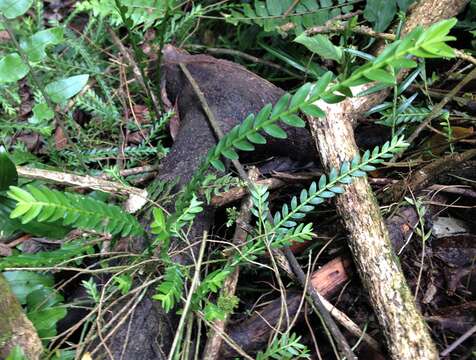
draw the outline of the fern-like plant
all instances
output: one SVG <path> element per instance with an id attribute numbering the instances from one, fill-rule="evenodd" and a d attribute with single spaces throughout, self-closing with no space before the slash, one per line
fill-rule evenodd
<path id="1" fill-rule="evenodd" d="M 166 312 L 170 311 L 180 299 L 183 291 L 185 279 L 183 273 L 179 266 L 175 264 L 166 268 L 164 277 L 164 281 L 156 288 L 157 292 L 152 298 L 161 302 L 163 307 Z"/>
<path id="2" fill-rule="evenodd" d="M 404 141 L 403 137 L 395 137 L 390 141 L 385 143 L 381 148 L 378 146 L 371 151 L 367 150 L 362 156 L 357 155 L 349 162 L 343 162 L 339 170 L 334 168 L 330 171 L 328 176 L 322 175 L 317 183 L 313 181 L 308 190 L 304 189 L 300 192 L 299 200 L 295 195 L 292 199 L 289 206 L 285 203 L 280 212 L 276 212 L 273 218 L 273 226 L 272 230 L 278 233 L 287 233 L 289 229 L 297 226 L 297 221 L 305 217 L 305 215 L 314 209 L 316 205 L 322 203 L 327 199 L 344 192 L 343 186 L 352 182 L 352 178 L 365 176 L 366 172 L 375 170 L 375 165 L 380 163 L 405 149 L 409 144 Z"/>
<path id="3" fill-rule="evenodd" d="M 27 223 L 33 220 L 40 222 L 53 222 L 59 220 L 65 225 L 83 229 L 123 236 L 136 235 L 143 235 L 143 229 L 137 220 L 132 215 L 125 213 L 120 207 L 113 205 L 109 205 L 101 201 L 88 197 L 76 194 L 51 190 L 45 187 L 36 187 L 32 185 L 27 185 L 26 190 L 12 185 L 7 193 L 9 197 L 17 202 L 15 209 L 10 214 L 10 218 L 20 218 L 23 223 Z"/>
<path id="4" fill-rule="evenodd" d="M 295 333 L 285 333 L 275 338 L 269 347 L 263 352 L 259 352 L 256 356 L 256 360 L 281 359 L 310 359 L 310 354 L 308 348 L 304 344 L 300 343 L 301 337 L 296 335 Z"/>
<path id="5" fill-rule="evenodd" d="M 229 15 L 226 20 L 235 24 L 239 22 L 248 23 L 253 23 L 263 28 L 263 30 L 268 32 L 275 31 L 281 31 L 282 27 L 293 28 L 296 33 L 299 33 L 310 27 L 322 25 L 330 19 L 339 15 L 348 13 L 352 11 L 354 1 L 350 0 L 344 0 L 334 1 L 330 0 L 312 1 L 274 0 L 269 0 L 265 1 L 259 0 L 248 3 L 243 3 L 238 10 L 231 10 Z"/>
<path id="6" fill-rule="evenodd" d="M 83 241 L 76 241 L 74 242 L 66 243 L 59 249 L 50 251 L 40 252 L 33 254 L 23 253 L 6 257 L 0 259 L 0 270 L 4 270 L 6 268 L 31 267 L 54 266 L 65 261 L 93 251 L 93 245 L 85 245 Z"/>
<path id="7" fill-rule="evenodd" d="M 268 203 L 269 193 L 265 186 L 253 186 L 250 190 L 253 205 L 251 212 L 258 220 L 258 225 L 254 236 L 250 236 L 245 244 L 235 256 L 223 267 L 212 272 L 205 277 L 195 292 L 191 303 L 197 308 L 202 300 L 209 294 L 218 292 L 225 280 L 232 272 L 236 266 L 255 259 L 259 256 L 264 254 L 268 248 L 278 248 L 289 245 L 293 242 L 303 242 L 311 239 L 314 235 L 312 223 L 298 223 L 310 212 L 314 210 L 315 206 L 336 195 L 344 192 L 343 186 L 352 182 L 353 178 L 365 176 L 366 172 L 375 170 L 375 165 L 403 150 L 408 144 L 401 138 L 395 137 L 380 147 L 376 147 L 371 151 L 366 151 L 362 156 L 357 155 L 349 162 L 344 162 L 339 169 L 332 169 L 328 176 L 322 175 L 317 183 L 313 181 L 308 190 L 302 190 L 299 197 L 293 196 L 290 205 L 285 204 L 280 211 L 276 212 L 271 223 L 268 219 L 270 212 Z M 162 301 L 164 306 L 174 303 L 173 299 L 181 295 L 176 292 L 184 287 L 179 285 L 179 278 L 167 274 L 171 270 L 167 269 L 166 274 L 165 285 L 160 290 L 158 299 Z M 154 221 L 152 227 L 153 233 L 159 234 L 157 239 L 170 238 L 170 231 L 164 213 L 158 209 L 154 209 Z M 210 311 L 209 314 L 221 315 L 219 311 Z M 212 303 L 208 303 L 207 307 L 217 310 Z M 194 195 L 192 203 L 198 203 Z M 191 207 L 196 209 L 200 204 Z"/>
<path id="8" fill-rule="evenodd" d="M 456 22 L 456 19 L 448 19 L 435 24 L 425 30 L 420 27 L 415 29 L 403 39 L 397 40 L 385 48 L 383 52 L 371 62 L 365 64 L 354 71 L 348 78 L 336 83 L 332 83 L 334 75 L 330 72 L 325 73 L 316 83 L 306 83 L 297 90 L 294 95 L 286 94 L 282 96 L 274 106 L 267 104 L 257 115 L 251 114 L 240 124 L 235 127 L 220 140 L 217 145 L 210 150 L 194 176 L 185 189 L 182 197 L 177 200 L 176 208 L 179 213 L 186 206 L 192 193 L 196 193 L 210 164 L 221 172 L 226 168 L 221 160 L 222 156 L 231 160 L 238 159 L 237 151 L 254 151 L 254 144 L 266 144 L 266 138 L 259 133 L 263 131 L 273 138 L 287 138 L 287 133 L 277 125 L 279 121 L 295 127 L 304 127 L 305 123 L 296 113 L 301 112 L 314 117 L 321 117 L 326 114 L 315 104 L 319 99 L 329 103 L 341 102 L 347 96 L 352 96 L 351 87 L 375 81 L 387 85 L 395 85 L 398 71 L 404 68 L 414 68 L 418 64 L 409 57 L 416 56 L 424 58 L 453 57 L 455 51 L 444 42 L 455 39 L 447 35 Z"/>

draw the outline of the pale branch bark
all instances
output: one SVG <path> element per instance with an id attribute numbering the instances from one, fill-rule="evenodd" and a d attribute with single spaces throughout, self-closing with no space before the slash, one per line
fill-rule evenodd
<path id="1" fill-rule="evenodd" d="M 336 200 L 337 209 L 349 233 L 349 245 L 360 276 L 363 284 L 369 294 L 372 305 L 386 338 L 389 351 L 393 359 L 437 359 L 437 353 L 424 322 L 416 307 L 397 260 L 393 252 L 388 232 L 383 222 L 379 207 L 366 179 L 355 179 Z M 350 159 L 357 153 L 357 148 L 353 139 L 352 127 L 350 123 L 339 118 L 339 114 L 326 109 L 327 118 L 311 122 L 311 129 L 316 138 L 323 162 L 326 166 L 339 168 L 339 164 L 346 160 Z"/>
<path id="2" fill-rule="evenodd" d="M 31 321 L 26 317 L 20 304 L 15 296 L 12 292 L 8 283 L 1 273 L 0 276 L 0 358 L 6 358 L 12 349 L 17 345 L 21 347 L 24 353 L 29 360 L 35 360 L 39 359 L 42 352 L 42 343 Z"/>
<path id="3" fill-rule="evenodd" d="M 359 178 L 347 187 L 345 192 L 336 198 L 337 211 L 342 216 L 345 226 L 349 233 L 349 244 L 358 272 L 367 291 L 375 313 L 385 336 L 391 358 L 400 360 L 431 359 L 438 359 L 438 353 L 431 339 L 428 329 L 415 304 L 409 288 L 402 273 L 399 263 L 392 249 L 388 231 L 385 226 L 378 204 L 366 178 Z M 383 101 L 388 92 L 381 92 L 365 97 L 350 99 L 337 104 L 329 105 L 321 101 L 318 105 L 327 113 L 323 119 L 309 118 L 310 127 L 323 164 L 328 169 L 339 168 L 342 162 L 350 160 L 359 152 L 355 140 L 352 125 L 354 118 L 353 114 L 364 112 L 375 104 Z M 440 20 L 454 16 L 466 5 L 467 1 L 457 0 L 422 0 L 413 6 L 406 23 L 403 33 L 407 33 L 418 25 L 427 26 Z"/>

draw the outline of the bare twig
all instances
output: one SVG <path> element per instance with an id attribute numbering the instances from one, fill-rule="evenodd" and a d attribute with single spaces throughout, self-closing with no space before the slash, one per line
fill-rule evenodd
<path id="1" fill-rule="evenodd" d="M 160 109 L 160 105 L 159 101 L 154 93 L 150 89 L 146 80 L 143 75 L 141 70 L 139 66 L 133 57 L 122 43 L 115 33 L 112 29 L 108 29 L 108 33 L 110 34 L 111 38 L 114 43 L 119 49 L 128 62 L 132 67 L 134 76 L 137 80 L 148 96 L 151 100 L 153 105 L 153 109 L 156 116 L 159 117 L 161 113 Z"/>
<path id="2" fill-rule="evenodd" d="M 199 253 L 197 261 L 193 278 L 190 287 L 189 294 L 184 305 L 177 330 L 169 353 L 168 360 L 171 360 L 175 358 L 175 352 L 180 341 L 182 336 L 183 328 L 189 312 L 192 302 L 192 297 L 195 291 L 200 283 L 200 275 L 201 267 L 205 251 L 207 240 L 207 232 L 204 232 Z"/>
<path id="3" fill-rule="evenodd" d="M 463 80 L 459 82 L 456 86 L 452 88 L 450 92 L 443 97 L 443 98 L 437 105 L 433 107 L 431 112 L 421 124 L 419 124 L 412 134 L 408 137 L 407 142 L 411 143 L 417 138 L 423 129 L 429 125 L 432 120 L 439 116 L 440 113 L 444 106 L 467 84 L 476 77 L 476 66 L 471 72 L 467 74 Z"/>
<path id="4" fill-rule="evenodd" d="M 212 360 L 219 359 L 222 342 L 222 338 L 221 334 L 225 332 L 227 323 L 227 319 L 222 320 L 218 320 L 214 322 L 215 326 L 209 333 L 203 354 L 203 358 L 206 360 Z M 245 242 L 248 234 L 241 225 L 242 224 L 248 225 L 251 220 L 251 214 L 250 210 L 253 204 L 251 199 L 248 195 L 241 204 L 240 214 L 237 219 L 236 223 L 237 223 L 233 238 L 233 244 L 236 246 L 242 246 Z M 229 275 L 225 281 L 222 292 L 224 296 L 229 297 L 234 295 L 235 293 L 240 271 L 239 272 L 239 267 L 236 267 L 232 274 Z M 258 178 L 258 172 L 255 168 L 249 171 L 249 180 L 255 182 Z"/>
<path id="5" fill-rule="evenodd" d="M 445 357 L 447 356 L 462 343 L 476 332 L 476 325 L 472 327 L 461 336 L 449 346 L 442 352 L 441 353 L 441 357 Z"/>
<path id="6" fill-rule="evenodd" d="M 429 184 L 430 181 L 440 174 L 447 171 L 476 156 L 476 149 L 471 149 L 461 153 L 454 153 L 436 160 L 430 163 L 414 173 L 409 181 L 402 180 L 392 184 L 382 193 L 381 198 L 384 203 L 390 203 L 401 198 L 407 189 L 413 192 L 417 192 Z"/>

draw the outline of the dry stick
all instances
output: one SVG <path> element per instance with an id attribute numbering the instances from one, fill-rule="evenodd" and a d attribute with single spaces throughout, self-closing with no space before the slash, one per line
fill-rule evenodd
<path id="1" fill-rule="evenodd" d="M 406 189 L 410 189 L 412 192 L 416 192 L 420 190 L 430 183 L 430 181 L 442 173 L 447 171 L 476 156 L 476 149 L 471 149 L 461 153 L 454 153 L 438 159 L 434 161 L 415 172 L 409 181 L 402 180 L 392 184 L 381 194 L 381 198 L 384 203 L 389 203 L 399 200 L 404 194 Z"/>
<path id="2" fill-rule="evenodd" d="M 371 348 L 377 352 L 381 352 L 382 350 L 379 344 L 373 337 L 362 331 L 358 325 L 343 312 L 337 308 L 325 298 L 321 296 L 321 300 L 323 304 L 332 316 L 343 326 L 357 338 L 362 338 L 363 341 L 368 344 Z"/>
<path id="3" fill-rule="evenodd" d="M 117 36 L 112 29 L 108 29 L 108 33 L 110 34 L 111 38 L 116 45 L 132 67 L 134 76 L 137 80 L 148 96 L 151 100 L 154 108 L 155 115 L 158 116 L 161 114 L 160 107 L 158 100 L 154 93 L 152 93 L 146 81 L 143 76 L 141 71 L 138 65 L 127 49 L 122 43 L 120 39 Z"/>
<path id="4" fill-rule="evenodd" d="M 270 332 L 278 327 L 279 319 L 279 310 L 282 299 L 277 298 L 255 311 L 250 317 L 243 321 L 230 327 L 228 331 L 229 336 L 237 342 L 243 349 L 252 350 L 257 350 L 264 346 L 269 336 Z M 338 257 L 325 264 L 311 275 L 309 285 L 313 287 L 323 296 L 327 298 L 335 294 L 349 281 L 351 274 L 350 263 L 350 259 Z M 290 313 L 293 317 L 297 315 L 299 311 L 302 294 L 299 292 L 287 293 L 286 300 Z M 230 358 L 234 356 L 234 352 L 229 347 L 223 347 L 221 354 L 223 358 Z"/>
<path id="5" fill-rule="evenodd" d="M 187 299 L 182 312 L 177 330 L 168 356 L 168 360 L 171 360 L 175 358 L 175 352 L 181 339 L 183 328 L 189 312 L 192 302 L 192 297 L 195 291 L 198 287 L 200 282 L 200 272 L 203 259 L 205 251 L 207 240 L 208 235 L 206 230 L 203 235 L 201 246 L 200 248 L 194 275 L 192 281 Z"/>
<path id="6" fill-rule="evenodd" d="M 424 323 L 412 299 L 410 291 L 393 252 L 388 232 L 386 228 L 378 205 L 366 178 L 353 179 L 353 184 L 346 186 L 345 192 L 336 198 L 337 211 L 342 217 L 349 234 L 349 245 L 363 283 L 369 293 L 372 305 L 386 336 L 390 354 L 395 359 L 409 360 L 414 359 L 437 359 L 437 353 Z M 340 168 L 341 163 L 352 158 L 359 152 L 355 141 L 351 123 L 336 105 L 318 104 L 326 113 L 326 117 L 320 119 L 310 118 L 311 131 L 316 141 L 322 162 L 327 169 Z"/>
<path id="7" fill-rule="evenodd" d="M 115 182 L 110 181 L 87 175 L 85 176 L 62 172 L 54 171 L 18 166 L 17 171 L 20 176 L 32 179 L 37 179 L 46 181 L 50 181 L 64 185 L 75 186 L 82 188 L 87 188 L 99 190 L 105 192 L 125 195 L 129 197 L 124 206 L 125 210 L 131 213 L 135 212 L 141 208 L 146 203 L 148 194 L 146 190 L 128 186 Z"/>
<path id="8" fill-rule="evenodd" d="M 41 341 L 32 323 L 25 315 L 21 306 L 16 297 L 13 293 L 8 283 L 2 274 L 0 274 L 0 358 L 6 358 L 10 352 L 15 346 L 19 346 L 24 352 L 28 359 L 35 360 L 39 360 L 43 349 Z"/>
<path id="9" fill-rule="evenodd" d="M 347 359 L 356 359 L 348 343 L 327 310 L 322 303 L 319 295 L 315 288 L 307 286 L 306 276 L 289 247 L 284 247 L 284 253 L 287 263 L 283 261 L 278 264 L 286 269 L 290 266 L 294 275 L 296 276 L 300 284 L 312 299 L 312 303 L 318 310 L 322 318 L 323 322 L 337 342 L 339 349 Z M 184 64 L 180 63 L 181 70 L 182 70 L 191 84 L 197 96 L 198 97 L 210 123 L 216 134 L 221 139 L 224 135 L 213 113 L 209 107 L 205 97 L 193 77 Z M 240 162 L 237 160 L 231 160 L 242 179 L 252 186 L 253 185 Z M 275 256 L 280 253 L 276 252 Z"/>
<path id="10" fill-rule="evenodd" d="M 222 333 L 224 333 L 227 325 L 227 317 L 223 320 L 218 320 L 214 322 L 215 327 L 209 333 L 203 353 L 203 359 L 208 360 L 212 360 L 219 359 L 221 344 L 222 346 Z M 241 225 L 242 224 L 248 225 L 251 220 L 251 214 L 250 210 L 253 205 L 251 197 L 247 196 L 243 201 L 240 210 L 240 214 L 236 222 L 237 225 L 233 237 L 233 243 L 236 247 L 245 244 L 248 233 Z M 229 297 L 234 295 L 235 293 L 240 271 L 238 266 L 234 269 L 233 273 L 228 276 L 224 283 L 222 292 L 224 296 Z M 257 170 L 254 168 L 249 171 L 249 179 L 253 182 L 257 181 L 259 175 Z"/>
<path id="11" fill-rule="evenodd" d="M 335 17 L 328 20 L 323 27 L 330 26 L 337 21 L 346 20 L 354 17 L 359 15 L 363 13 L 363 10 L 357 10 L 357 11 L 345 14 L 341 14 L 336 16 Z M 279 27 L 281 31 L 287 32 L 295 28 L 295 24 L 291 22 L 290 22 Z M 354 4 L 361 1 L 361 0 L 357 1 L 354 1 Z"/>
<path id="12" fill-rule="evenodd" d="M 432 120 L 439 116 L 440 113 L 444 106 L 468 83 L 476 77 L 476 66 L 470 73 L 466 75 L 464 79 L 457 84 L 449 93 L 445 95 L 443 99 L 435 106 L 433 108 L 431 112 L 427 117 L 415 130 L 408 138 L 407 140 L 410 144 L 416 139 L 424 128 L 429 125 Z"/>
<path id="13" fill-rule="evenodd" d="M 455 341 L 441 353 L 441 357 L 445 357 L 447 356 L 462 343 L 476 332 L 476 325 L 475 325 L 467 331 L 460 337 Z"/>
<path id="14" fill-rule="evenodd" d="M 313 172 L 297 173 L 291 174 L 279 172 L 274 175 L 277 176 L 256 181 L 255 184 L 261 186 L 266 186 L 270 190 L 281 188 L 294 182 L 305 182 L 314 180 L 322 175 L 322 172 L 315 171 Z M 237 186 L 215 195 L 211 199 L 210 204 L 215 207 L 221 207 L 241 199 L 247 195 L 247 188 L 242 186 Z M 369 178 L 369 183 L 376 185 L 387 185 L 393 182 L 397 182 L 397 180 L 377 178 Z"/>

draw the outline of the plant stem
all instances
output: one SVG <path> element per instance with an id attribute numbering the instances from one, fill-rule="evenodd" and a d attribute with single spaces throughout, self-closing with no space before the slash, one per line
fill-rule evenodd
<path id="1" fill-rule="evenodd" d="M 181 339 L 184 328 L 192 302 L 192 298 L 194 293 L 198 286 L 200 281 L 200 271 L 204 255 L 207 242 L 207 232 L 205 231 L 202 239 L 194 275 L 186 302 L 183 308 L 182 313 L 176 333 L 172 345 L 168 358 L 168 360 L 176 359 L 177 357 L 175 353 L 179 342 Z"/>

